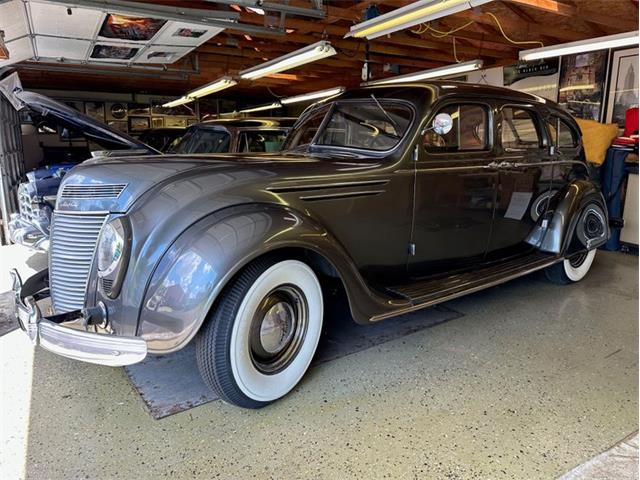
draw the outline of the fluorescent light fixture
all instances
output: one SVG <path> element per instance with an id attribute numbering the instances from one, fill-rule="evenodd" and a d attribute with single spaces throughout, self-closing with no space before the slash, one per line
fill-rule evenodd
<path id="1" fill-rule="evenodd" d="M 229 88 L 237 84 L 237 81 L 233 80 L 230 76 L 224 76 L 209 83 L 192 91 L 187 94 L 188 97 L 196 98 L 200 98 L 213 93 Z"/>
<path id="2" fill-rule="evenodd" d="M 534 49 L 524 50 L 519 53 L 520 60 L 535 60 L 573 54 L 633 45 L 638 45 L 639 41 L 638 37 L 639 31 L 630 32 L 601 37 L 573 42 Z"/>
<path id="3" fill-rule="evenodd" d="M 189 103 L 194 101 L 196 99 L 186 96 L 184 96 L 180 98 L 173 101 L 168 102 L 162 105 L 162 107 L 171 108 Z"/>
<path id="4" fill-rule="evenodd" d="M 351 37 L 372 39 L 408 28 L 422 23 L 427 22 L 453 14 L 487 3 L 493 0 L 420 0 L 413 2 L 409 5 L 352 26 L 350 30 L 345 37 Z"/>
<path id="5" fill-rule="evenodd" d="M 308 101 L 310 101 L 333 96 L 338 95 L 345 91 L 345 87 L 337 87 L 329 89 L 308 93 L 281 99 L 281 103 L 285 105 L 290 104 Z"/>
<path id="6" fill-rule="evenodd" d="M 375 85 L 392 84 L 412 82 L 452 75 L 460 74 L 476 70 L 482 68 L 483 62 L 482 60 L 474 60 L 470 61 L 437 68 L 404 75 L 387 78 L 367 82 L 363 85 Z"/>
<path id="7" fill-rule="evenodd" d="M 282 106 L 279 102 L 275 102 L 267 105 L 258 106 L 245 109 L 239 111 L 238 113 L 250 113 L 268 110 L 279 108 Z"/>
<path id="8" fill-rule="evenodd" d="M 337 53 L 329 41 L 320 41 L 280 57 L 248 69 L 241 71 L 239 74 L 242 79 L 255 79 L 294 68 L 324 58 L 334 55 Z"/>

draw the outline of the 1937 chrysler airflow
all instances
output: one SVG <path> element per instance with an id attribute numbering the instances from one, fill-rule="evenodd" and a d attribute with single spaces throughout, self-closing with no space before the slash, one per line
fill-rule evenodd
<path id="1" fill-rule="evenodd" d="M 339 278 L 345 289 L 354 321 L 365 324 L 416 310 L 542 269 L 558 284 L 580 280 L 588 271 L 598 246 L 606 241 L 609 231 L 602 195 L 589 178 L 578 126 L 557 104 L 506 89 L 442 82 L 357 89 L 310 108 L 298 119 L 281 154 L 153 157 L 134 159 L 93 159 L 72 170 L 64 179 L 54 217 L 49 270 L 24 282 L 14 275 L 19 317 L 27 333 L 42 346 L 64 356 L 110 365 L 137 363 L 148 355 L 177 351 L 194 339 L 202 378 L 227 402 L 255 409 L 283 396 L 298 383 L 311 361 L 322 329 L 324 300 L 321 284 L 327 277 Z M 34 301 L 50 287 L 55 316 L 42 317 Z M 69 187 L 82 194 L 73 199 L 63 194 Z"/>

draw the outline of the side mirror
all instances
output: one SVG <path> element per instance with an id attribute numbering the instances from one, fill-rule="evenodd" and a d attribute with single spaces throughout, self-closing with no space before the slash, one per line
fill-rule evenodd
<path id="1" fill-rule="evenodd" d="M 439 113 L 434 119 L 432 123 L 432 128 L 435 133 L 439 135 L 445 135 L 450 132 L 453 126 L 453 120 L 450 114 L 444 113 Z"/>

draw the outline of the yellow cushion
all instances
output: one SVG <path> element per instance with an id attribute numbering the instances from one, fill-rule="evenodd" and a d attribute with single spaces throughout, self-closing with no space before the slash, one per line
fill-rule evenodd
<path id="1" fill-rule="evenodd" d="M 609 148 L 613 140 L 619 136 L 619 129 L 618 125 L 614 123 L 610 124 L 605 124 L 592 120 L 575 118 L 582 132 L 582 137 L 586 158 L 588 162 L 597 165 L 602 165 L 605 159 L 607 149 Z"/>

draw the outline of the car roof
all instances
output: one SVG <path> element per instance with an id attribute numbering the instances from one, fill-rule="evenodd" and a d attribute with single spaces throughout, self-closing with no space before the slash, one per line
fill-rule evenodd
<path id="1" fill-rule="evenodd" d="M 440 81 L 418 82 L 365 86 L 347 91 L 338 97 L 333 98 L 348 99 L 369 98 L 373 92 L 377 98 L 396 98 L 410 100 L 422 98 L 430 93 L 435 99 L 453 95 L 478 96 L 489 96 L 523 102 L 556 106 L 555 103 L 541 97 L 508 88 L 482 84 L 475 84 L 455 81 L 439 80 Z"/>
<path id="2" fill-rule="evenodd" d="M 290 128 L 295 122 L 297 118 L 291 117 L 253 117 L 249 118 L 230 118 L 206 120 L 193 126 L 199 127 L 204 126 L 209 127 L 240 128 Z"/>

